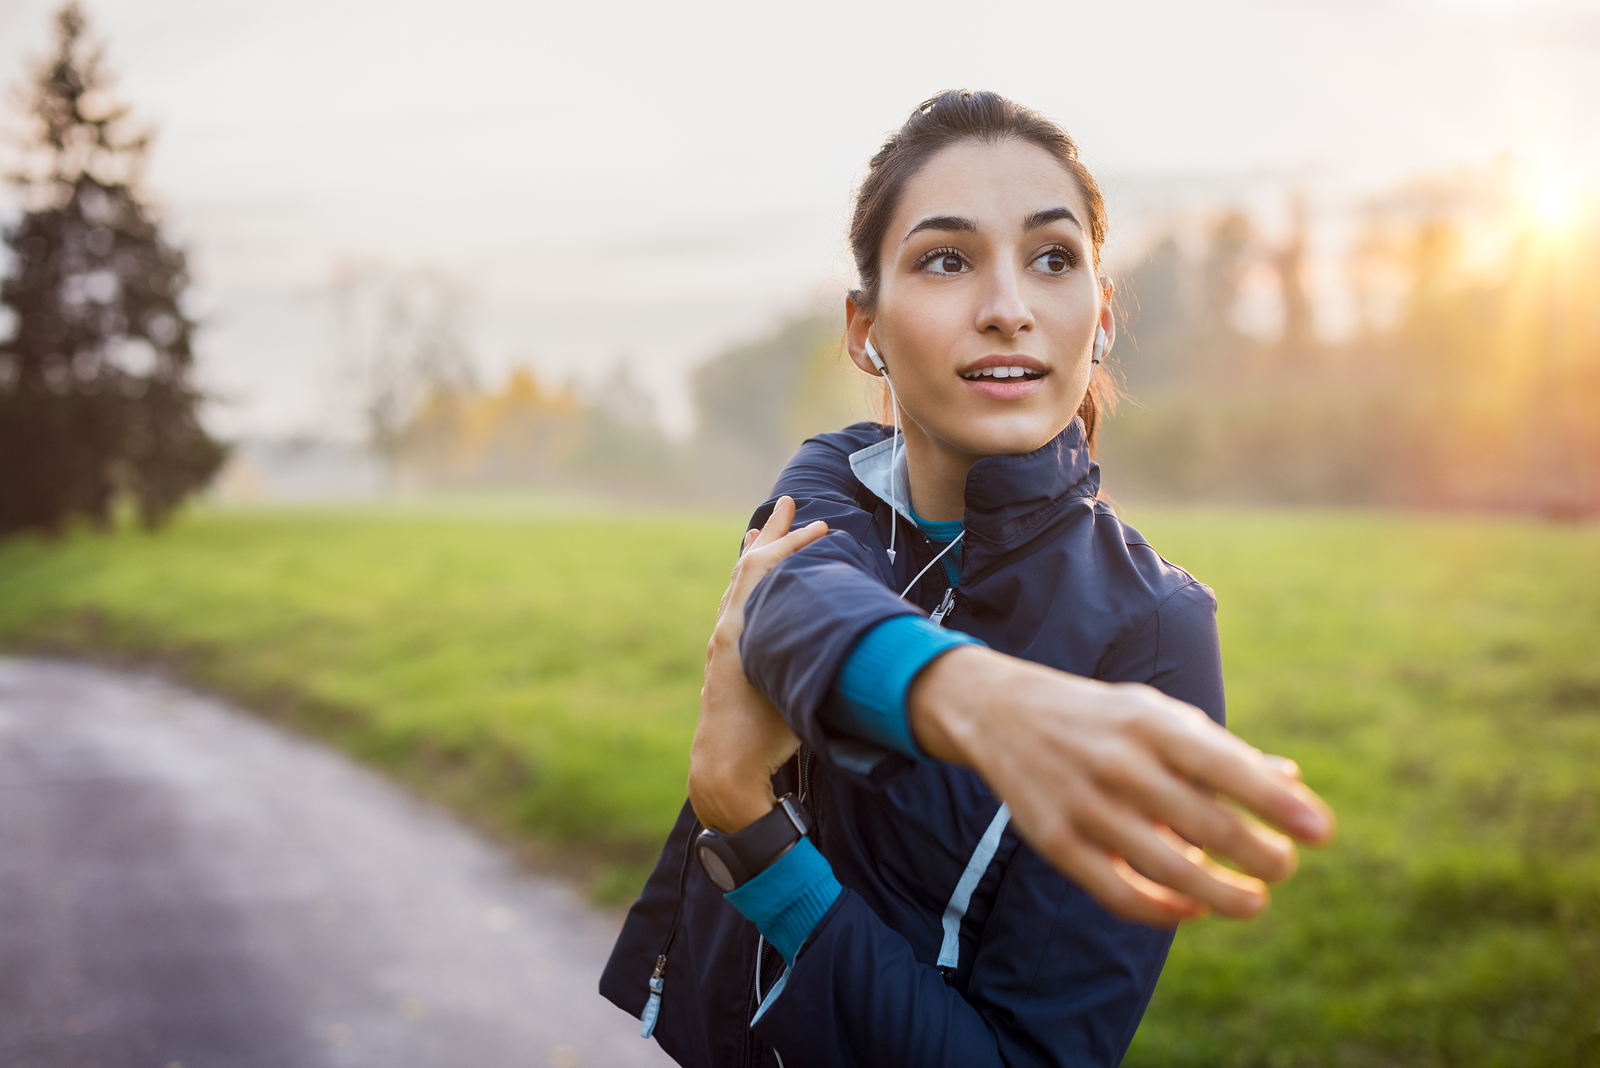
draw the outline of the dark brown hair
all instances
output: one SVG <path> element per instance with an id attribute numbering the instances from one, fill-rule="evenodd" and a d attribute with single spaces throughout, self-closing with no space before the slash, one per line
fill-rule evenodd
<path id="1" fill-rule="evenodd" d="M 1106 237 L 1107 221 L 1103 196 L 1097 182 L 1079 159 L 1078 147 L 1067 132 L 1054 121 L 991 91 L 947 90 L 920 104 L 870 161 L 868 172 L 857 193 L 849 231 L 850 245 L 862 286 L 848 294 L 857 306 L 871 313 L 877 302 L 881 278 L 880 251 L 884 237 L 907 182 L 943 148 L 972 139 L 996 145 L 1013 139 L 1036 145 L 1052 155 L 1074 178 L 1087 208 L 1093 263 L 1098 268 L 1100 251 Z M 1091 451 L 1095 443 L 1099 414 L 1110 411 L 1118 394 L 1109 374 L 1095 374 L 1077 414 L 1082 417 Z"/>

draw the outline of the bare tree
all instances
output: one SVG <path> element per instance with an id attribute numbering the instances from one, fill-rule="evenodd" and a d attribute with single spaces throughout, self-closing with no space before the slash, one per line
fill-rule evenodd
<path id="1" fill-rule="evenodd" d="M 1307 242 L 1307 210 L 1303 198 L 1297 197 L 1292 207 L 1290 232 L 1284 242 L 1272 253 L 1271 264 L 1277 279 L 1283 314 L 1283 322 L 1279 345 L 1280 358 L 1285 365 L 1292 365 L 1306 360 L 1315 349 L 1314 309 L 1306 286 L 1305 269 Z"/>
<path id="2" fill-rule="evenodd" d="M 369 444 L 384 460 L 392 483 L 396 480 L 406 450 L 406 428 L 429 391 L 467 392 L 476 388 L 476 375 L 463 335 L 466 293 L 463 287 L 438 270 L 401 271 L 370 263 L 346 263 L 336 267 L 333 288 L 344 365 L 355 385 Z"/>

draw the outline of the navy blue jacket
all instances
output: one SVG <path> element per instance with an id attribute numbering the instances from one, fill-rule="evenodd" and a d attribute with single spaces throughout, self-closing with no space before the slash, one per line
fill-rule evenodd
<path id="1" fill-rule="evenodd" d="M 665 954 L 664 985 L 654 1037 L 682 1065 L 736 1068 L 756 1066 L 1116 1065 L 1128 1047 L 1164 963 L 1172 932 L 1117 920 L 1023 843 L 976 772 L 940 763 L 920 763 L 840 734 L 828 726 L 835 679 L 854 644 L 873 626 L 898 614 L 927 612 L 939 603 L 949 585 L 936 567 L 902 601 L 897 594 L 934 556 L 930 541 L 901 518 L 894 564 L 888 558 L 890 507 L 855 477 L 848 457 L 888 436 L 881 424 L 860 424 L 806 441 L 773 488 L 797 500 L 796 527 L 823 518 L 831 533 L 774 568 L 747 601 L 742 653 L 748 678 L 778 707 L 806 747 L 775 779 L 778 792 L 803 791 L 817 824 L 811 835 L 844 888 L 788 969 L 687 855 L 697 824 L 686 804 L 654 872 L 629 915 L 601 982 L 601 993 L 636 1016 L 646 1005 L 650 975 Z M 968 474 L 959 592 L 945 624 L 979 638 L 995 649 L 1085 677 L 1147 683 L 1223 721 L 1224 705 L 1213 596 L 1207 588 L 1162 558 L 1096 496 L 1100 479 L 1076 420 L 1057 438 L 1032 454 L 982 458 Z M 772 508 L 768 501 L 751 521 L 760 526 Z"/>

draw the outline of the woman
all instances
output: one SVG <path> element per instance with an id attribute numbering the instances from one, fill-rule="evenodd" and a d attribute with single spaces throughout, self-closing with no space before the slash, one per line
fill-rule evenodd
<path id="1" fill-rule="evenodd" d="M 1120 1062 L 1152 992 L 1177 922 L 1208 909 L 1248 918 L 1266 904 L 1265 880 L 1285 877 L 1294 867 L 1294 845 L 1211 798 L 1213 789 L 1240 801 L 1299 838 L 1320 842 L 1332 833 L 1331 814 L 1292 774 L 1226 734 L 1212 593 L 1161 557 L 1096 498 L 1099 471 L 1089 456 L 1099 407 L 1094 372 L 1115 337 L 1110 285 L 1097 271 L 1106 218 L 1098 189 L 1058 125 L 991 93 L 948 92 L 922 105 L 875 157 L 857 198 L 850 238 L 862 284 L 847 300 L 847 350 L 860 369 L 886 378 L 900 432 L 869 423 L 807 441 L 779 478 L 776 501 L 759 509 L 711 642 L 685 811 L 620 937 L 601 987 L 684 1065 L 1082 1065 Z M 1234 860 L 1248 875 L 1220 868 L 1189 842 Z"/>

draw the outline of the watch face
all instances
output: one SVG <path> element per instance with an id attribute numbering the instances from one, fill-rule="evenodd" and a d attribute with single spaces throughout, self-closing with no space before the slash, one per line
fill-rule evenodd
<path id="1" fill-rule="evenodd" d="M 697 849 L 698 858 L 702 867 L 715 885 L 725 893 L 735 889 L 735 880 L 725 863 L 712 849 L 701 844 Z"/>

